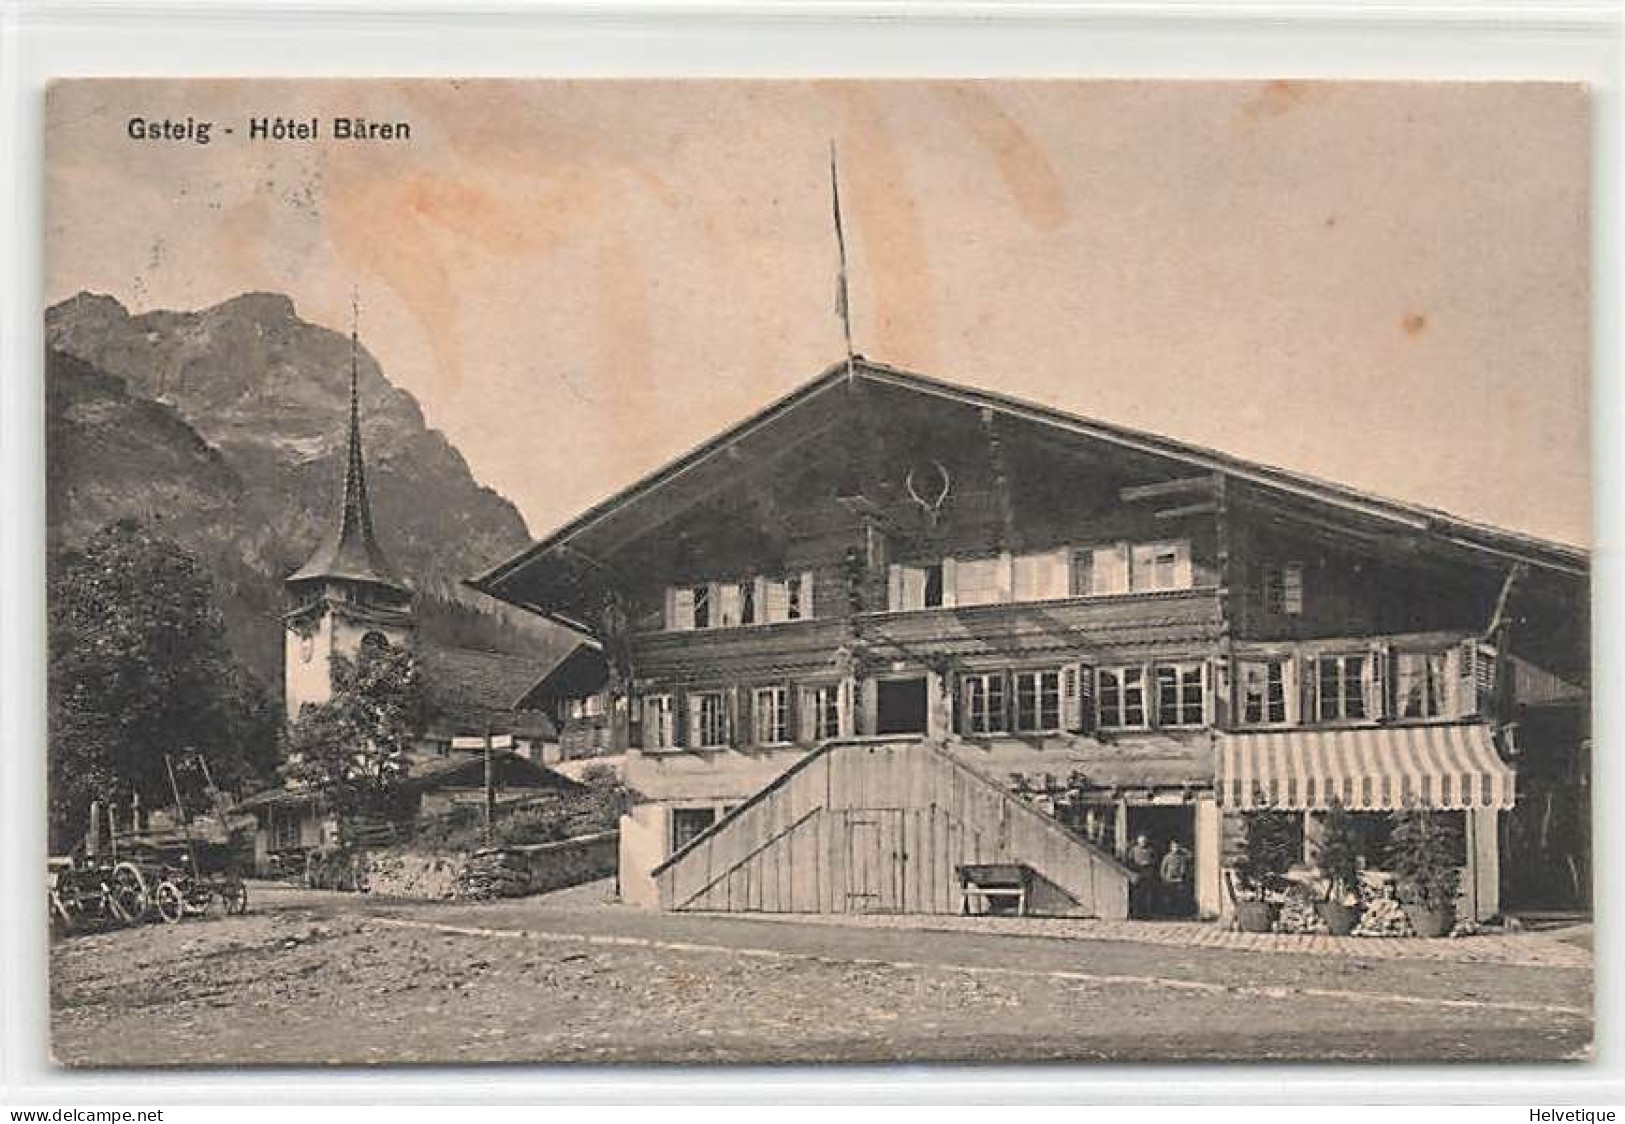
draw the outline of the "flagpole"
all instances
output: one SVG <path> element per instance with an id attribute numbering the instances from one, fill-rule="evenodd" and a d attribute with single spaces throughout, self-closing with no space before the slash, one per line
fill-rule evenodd
<path id="1" fill-rule="evenodd" d="M 834 225 L 839 259 L 836 305 L 842 324 L 845 346 L 847 378 L 850 382 L 855 376 L 855 357 L 852 335 L 848 285 L 846 248 L 840 208 L 836 146 L 833 138 L 830 143 L 830 166 Z"/>

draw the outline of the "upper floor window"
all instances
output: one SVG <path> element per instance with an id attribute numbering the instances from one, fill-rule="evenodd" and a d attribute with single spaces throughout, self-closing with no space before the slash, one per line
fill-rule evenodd
<path id="1" fill-rule="evenodd" d="M 729 738 L 729 722 L 725 695 L 722 691 L 697 692 L 689 697 L 690 744 L 697 748 L 715 748 L 727 745 Z"/>
<path id="2" fill-rule="evenodd" d="M 924 565 L 896 565 L 891 572 L 892 587 L 889 600 L 891 608 L 909 610 L 942 607 L 945 603 L 945 581 L 944 566 L 941 562 Z"/>
<path id="3" fill-rule="evenodd" d="M 1155 669 L 1157 692 L 1156 716 L 1158 726 L 1198 726 L 1204 722 L 1204 682 L 1203 665 L 1199 663 L 1158 665 Z"/>
<path id="4" fill-rule="evenodd" d="M 1273 615 L 1297 616 L 1302 614 L 1304 605 L 1303 564 L 1295 562 L 1267 563 L 1262 567 L 1262 593 L 1264 612 Z"/>
<path id="5" fill-rule="evenodd" d="M 757 745 L 769 745 L 784 744 L 790 741 L 788 705 L 788 693 L 783 686 L 757 687 L 753 693 L 753 739 Z"/>
<path id="6" fill-rule="evenodd" d="M 1132 549 L 1131 588 L 1136 592 L 1187 589 L 1193 586 L 1190 549 L 1188 540 L 1171 541 L 1136 544 Z"/>
<path id="7" fill-rule="evenodd" d="M 1239 685 L 1241 722 L 1248 725 L 1285 724 L 1288 720 L 1287 698 L 1288 694 L 1287 674 L 1288 662 L 1284 657 L 1254 660 L 1241 660 L 1236 663 Z"/>
<path id="8" fill-rule="evenodd" d="M 1100 668 L 1097 680 L 1097 725 L 1103 729 L 1133 729 L 1146 727 L 1145 684 L 1144 667 Z"/>
<path id="9" fill-rule="evenodd" d="M 1061 728 L 1061 696 L 1060 673 L 1057 669 L 1037 671 L 1018 671 L 1014 676 L 1015 726 L 1017 732 L 1033 733 L 1055 731 Z"/>
<path id="10" fill-rule="evenodd" d="M 1442 716 L 1446 709 L 1446 653 L 1399 652 L 1394 656 L 1394 714 L 1400 718 L 1430 718 Z"/>
<path id="11" fill-rule="evenodd" d="M 665 628 L 672 630 L 722 628 L 807 619 L 812 616 L 812 582 L 810 573 L 799 573 L 775 578 L 756 577 L 737 581 L 701 583 L 667 590 L 664 617 Z"/>
<path id="12" fill-rule="evenodd" d="M 1005 675 L 1001 672 L 966 675 L 962 677 L 963 732 L 972 735 L 985 735 L 1005 732 L 1007 727 L 1005 692 Z"/>
<path id="13" fill-rule="evenodd" d="M 1365 720 L 1377 709 L 1370 704 L 1371 681 L 1368 675 L 1368 655 L 1321 655 L 1316 660 L 1316 714 L 1319 721 Z"/>

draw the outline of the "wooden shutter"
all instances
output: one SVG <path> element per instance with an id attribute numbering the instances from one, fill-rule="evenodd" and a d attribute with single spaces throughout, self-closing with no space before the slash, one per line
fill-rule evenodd
<path id="1" fill-rule="evenodd" d="M 691 709 L 688 691 L 674 691 L 672 696 L 674 710 L 672 728 L 674 746 L 681 747 L 693 745 L 697 740 L 692 737 L 689 725 L 691 718 Z"/>
<path id="2" fill-rule="evenodd" d="M 1189 540 L 1179 540 L 1172 544 L 1176 556 L 1173 583 L 1173 589 L 1190 589 L 1194 586 L 1192 564 L 1191 545 Z"/>
<path id="3" fill-rule="evenodd" d="M 854 680 L 845 677 L 838 686 L 838 711 L 837 734 L 841 737 L 852 737 L 856 728 L 855 713 L 856 701 L 854 697 Z"/>
<path id="4" fill-rule="evenodd" d="M 725 692 L 726 726 L 725 744 L 735 746 L 746 746 L 754 743 L 753 717 L 755 700 L 753 688 L 735 685 Z"/>
<path id="5" fill-rule="evenodd" d="M 899 564 L 893 563 L 888 568 L 888 584 L 887 609 L 892 612 L 904 608 L 903 596 L 904 588 L 903 570 Z"/>
<path id="6" fill-rule="evenodd" d="M 1078 709 L 1078 725 L 1074 728 L 1083 733 L 1093 732 L 1096 724 L 1095 681 L 1095 668 L 1090 663 L 1081 663 L 1077 665 Z"/>
<path id="7" fill-rule="evenodd" d="M 1378 642 L 1370 646 L 1365 677 L 1365 694 L 1368 718 L 1382 720 L 1391 712 L 1388 700 L 1389 668 L 1391 654 L 1387 644 Z"/>
<path id="8" fill-rule="evenodd" d="M 787 681 L 780 685 L 783 692 L 785 711 L 784 740 L 794 742 L 799 740 L 800 726 L 799 718 L 801 711 L 799 692 L 795 683 Z"/>
<path id="9" fill-rule="evenodd" d="M 1314 724 L 1320 720 L 1317 707 L 1318 689 L 1318 656 L 1307 655 L 1298 660 L 1299 680 L 1300 720 L 1306 724 Z"/>
<path id="10" fill-rule="evenodd" d="M 1216 725 L 1217 684 L 1218 679 L 1216 658 L 1202 660 L 1200 667 L 1202 698 L 1201 708 L 1203 725 L 1209 727 Z"/>
<path id="11" fill-rule="evenodd" d="M 1299 684 L 1300 676 L 1304 661 L 1295 655 L 1283 660 L 1282 683 L 1286 724 L 1297 725 L 1304 721 L 1303 699 Z M 1267 717 L 1267 669 L 1266 672 L 1266 695 L 1265 712 Z"/>
<path id="12" fill-rule="evenodd" d="M 814 605 L 814 572 L 805 570 L 801 575 L 800 590 L 800 603 L 799 607 L 800 619 L 811 619 L 815 616 Z"/>
<path id="13" fill-rule="evenodd" d="M 692 587 L 685 587 L 668 590 L 671 606 L 668 628 L 675 630 L 692 630 L 694 626 L 694 591 Z"/>
<path id="14" fill-rule="evenodd" d="M 999 555 L 996 573 L 997 590 L 996 599 L 998 603 L 1009 603 L 1013 601 L 1013 558 L 1010 552 L 1004 551 Z"/>
<path id="15" fill-rule="evenodd" d="M 816 695 L 818 688 L 808 687 L 797 689 L 796 694 L 798 705 L 796 711 L 796 722 L 793 728 L 795 732 L 796 740 L 804 744 L 812 744 L 816 741 L 815 718 L 817 711 L 817 699 Z"/>
<path id="16" fill-rule="evenodd" d="M 1091 561 L 1091 591 L 1096 594 L 1111 594 L 1128 592 L 1130 588 L 1130 561 L 1129 544 L 1123 542 L 1093 549 Z"/>
<path id="17" fill-rule="evenodd" d="M 1078 730 L 1081 725 L 1081 692 L 1079 667 L 1075 664 L 1068 664 L 1061 669 L 1061 722 L 1064 730 Z"/>
<path id="18" fill-rule="evenodd" d="M 1476 640 L 1469 638 L 1452 649 L 1447 656 L 1447 670 L 1454 685 L 1456 700 L 1456 717 L 1466 718 L 1480 715 L 1482 704 L 1478 689 L 1478 648 Z"/>
<path id="19" fill-rule="evenodd" d="M 942 607 L 953 607 L 957 602 L 956 592 L 957 574 L 957 565 L 956 560 L 950 557 L 941 559 L 942 585 Z"/>

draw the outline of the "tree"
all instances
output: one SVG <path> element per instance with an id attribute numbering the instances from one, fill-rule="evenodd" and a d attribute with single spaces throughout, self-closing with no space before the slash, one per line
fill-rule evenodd
<path id="1" fill-rule="evenodd" d="M 364 645 L 355 661 L 335 654 L 332 661 L 333 693 L 326 703 L 305 705 L 289 733 L 289 776 L 321 791 L 335 811 L 389 814 L 394 809 L 400 783 L 408 774 L 407 753 L 425 718 L 425 700 L 421 676 L 416 660 L 408 649 Z"/>
<path id="2" fill-rule="evenodd" d="M 206 806 L 201 771 L 184 767 L 193 752 L 203 757 L 215 782 L 230 790 L 270 776 L 279 750 L 276 706 L 260 684 L 231 656 L 209 578 L 197 558 L 134 520 L 123 520 L 104 527 L 79 550 L 54 557 L 49 587 L 49 707 L 48 769 L 51 846 L 56 850 L 70 849 L 84 834 L 93 798 L 125 803 L 138 794 L 144 807 L 167 806 L 173 799 L 164 755 L 174 758 L 189 812 Z"/>

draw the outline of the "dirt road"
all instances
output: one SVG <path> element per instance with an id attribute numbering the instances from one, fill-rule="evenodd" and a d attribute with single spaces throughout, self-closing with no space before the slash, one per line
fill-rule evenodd
<path id="1" fill-rule="evenodd" d="M 435 905 L 294 892 L 259 894 L 249 915 L 68 939 L 52 951 L 53 1047 L 58 1060 L 68 1065 L 357 1064 L 388 1062 L 807 1062 L 1227 1059 L 1500 1060 L 1582 1056 L 1590 1037 L 1590 969 L 1287 956 L 963 933 L 857 929 L 699 916 L 663 916 L 599 903 L 600 891 L 584 889 L 551 898 L 482 905 Z"/>

